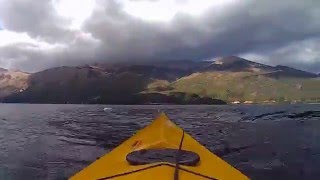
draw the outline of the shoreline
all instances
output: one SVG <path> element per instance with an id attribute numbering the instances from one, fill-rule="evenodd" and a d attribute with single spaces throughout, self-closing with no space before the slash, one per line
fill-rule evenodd
<path id="1" fill-rule="evenodd" d="M 320 105 L 320 102 L 312 102 L 290 103 L 235 103 L 228 103 L 228 102 L 225 104 L 191 104 L 193 103 L 188 104 L 170 103 L 160 103 L 142 104 L 117 104 L 99 103 L 51 103 L 47 102 L 45 103 L 41 103 L 19 102 L 9 102 L 11 103 L 5 102 L 0 102 L 0 104 L 26 104 L 35 105 L 39 104 L 48 105 L 119 105 L 128 106 L 133 105 L 131 106 L 137 105 L 150 106 L 154 106 L 173 105 L 186 106 L 205 105 L 209 105 L 207 106 L 213 105 L 217 105 L 221 106 L 226 105 L 231 105 L 235 106 L 240 105 Z"/>

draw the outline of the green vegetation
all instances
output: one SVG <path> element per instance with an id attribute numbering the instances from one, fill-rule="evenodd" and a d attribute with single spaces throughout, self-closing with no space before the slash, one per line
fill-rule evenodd
<path id="1" fill-rule="evenodd" d="M 183 92 L 192 94 L 196 94 L 202 97 L 207 97 L 221 99 L 230 102 L 236 101 L 243 102 L 247 101 L 255 103 L 265 103 L 308 102 L 320 102 L 320 79 L 312 78 L 307 79 L 305 78 L 282 78 L 278 79 L 261 75 L 257 75 L 251 72 L 205 72 L 203 73 L 195 73 L 189 76 L 184 77 L 174 82 L 167 84 L 168 88 L 164 88 L 164 83 L 161 84 L 162 93 L 179 92 Z M 153 91 L 158 88 L 153 86 Z"/>

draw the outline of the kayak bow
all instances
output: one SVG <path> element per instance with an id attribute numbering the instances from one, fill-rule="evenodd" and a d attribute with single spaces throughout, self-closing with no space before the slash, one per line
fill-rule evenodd
<path id="1" fill-rule="evenodd" d="M 159 117 L 154 120 L 151 124 L 139 131 L 133 136 L 114 149 L 109 153 L 103 156 L 70 178 L 70 180 L 102 180 L 107 179 L 126 180 L 145 179 L 164 180 L 168 179 L 181 180 L 202 179 L 225 180 L 248 180 L 249 178 L 211 152 L 203 146 L 168 119 L 168 118 L 163 112 Z"/>

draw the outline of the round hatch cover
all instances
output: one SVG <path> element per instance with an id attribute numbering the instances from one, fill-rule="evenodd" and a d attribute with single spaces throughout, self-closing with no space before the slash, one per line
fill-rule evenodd
<path id="1" fill-rule="evenodd" d="M 200 157 L 197 153 L 190 151 L 174 149 L 141 149 L 143 150 L 134 151 L 130 153 L 126 156 L 126 160 L 132 165 L 141 165 L 160 162 L 166 162 L 175 164 L 176 162 L 176 156 L 179 150 L 179 164 L 189 166 L 196 166 L 199 161 L 200 161 Z"/>

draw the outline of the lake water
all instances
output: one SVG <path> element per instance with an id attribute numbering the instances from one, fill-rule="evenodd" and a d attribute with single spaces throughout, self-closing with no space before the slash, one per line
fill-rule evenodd
<path id="1" fill-rule="evenodd" d="M 320 105 L 283 105 L 211 106 L 118 106 L 98 105 L 38 105 L 16 104 L 0 104 L 0 180 L 40 179 L 57 180 L 66 179 L 118 145 L 133 134 L 137 130 L 150 123 L 160 110 L 166 112 L 170 118 L 213 152 L 217 153 L 226 161 L 253 179 L 262 180 L 282 180 L 286 179 L 295 180 L 320 180 Z M 102 110 L 106 107 L 111 107 L 107 112 Z"/>

